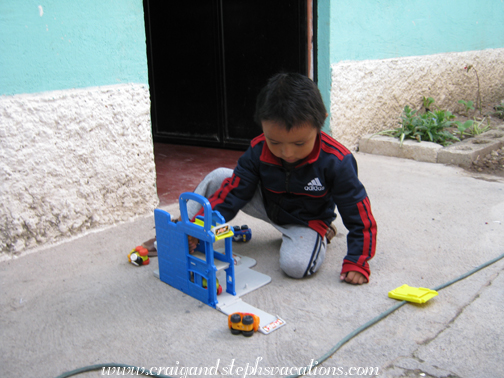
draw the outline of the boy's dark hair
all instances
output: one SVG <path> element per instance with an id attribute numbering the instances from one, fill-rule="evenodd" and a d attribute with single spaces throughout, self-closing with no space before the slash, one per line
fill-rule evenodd
<path id="1" fill-rule="evenodd" d="M 254 119 L 260 126 L 262 121 L 268 120 L 283 123 L 288 131 L 301 124 L 307 122 L 311 123 L 318 131 L 322 129 L 327 113 L 319 90 L 314 82 L 306 76 L 296 73 L 279 73 L 272 77 L 258 95 Z"/>

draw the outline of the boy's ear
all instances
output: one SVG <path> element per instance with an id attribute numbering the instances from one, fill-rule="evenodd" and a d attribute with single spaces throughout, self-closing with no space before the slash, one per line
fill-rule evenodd
<path id="1" fill-rule="evenodd" d="M 325 113 L 325 118 L 329 117 L 328 116 L 328 113 Z"/>

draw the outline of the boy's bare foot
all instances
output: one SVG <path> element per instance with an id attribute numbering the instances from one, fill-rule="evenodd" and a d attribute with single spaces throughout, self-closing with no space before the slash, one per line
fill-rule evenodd
<path id="1" fill-rule="evenodd" d="M 141 244 L 141 246 L 147 249 L 149 258 L 150 257 L 156 257 L 157 255 L 157 251 L 155 245 L 156 238 L 155 237 Z"/>

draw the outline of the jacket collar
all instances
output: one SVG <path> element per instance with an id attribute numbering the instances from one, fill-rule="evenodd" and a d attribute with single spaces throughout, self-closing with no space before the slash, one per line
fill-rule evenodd
<path id="1" fill-rule="evenodd" d="M 303 159 L 297 164 L 295 168 L 297 168 L 303 165 L 313 163 L 318 160 L 320 154 L 321 144 L 321 136 L 320 131 L 317 135 L 315 143 L 313 148 L 311 152 L 307 157 Z M 264 141 L 262 152 L 260 157 L 260 161 L 266 163 L 275 165 L 282 166 L 282 160 L 274 155 L 272 153 L 269 149 L 263 134 L 261 136 Z"/>

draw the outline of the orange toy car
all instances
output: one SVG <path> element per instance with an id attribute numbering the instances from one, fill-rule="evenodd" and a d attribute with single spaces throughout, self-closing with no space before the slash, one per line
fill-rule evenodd
<path id="1" fill-rule="evenodd" d="M 145 248 L 141 246 L 137 246 L 128 254 L 128 258 L 129 262 L 136 266 L 148 265 L 150 261 L 148 254 L 148 250 Z"/>
<path id="2" fill-rule="evenodd" d="M 228 325 L 230 329 L 232 334 L 236 334 L 243 333 L 244 336 L 249 337 L 253 335 L 255 331 L 259 329 L 260 320 L 259 316 L 249 313 L 234 312 L 228 316 Z"/>

